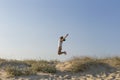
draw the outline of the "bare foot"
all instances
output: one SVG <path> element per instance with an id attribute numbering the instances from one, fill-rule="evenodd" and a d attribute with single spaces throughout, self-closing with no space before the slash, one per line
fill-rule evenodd
<path id="1" fill-rule="evenodd" d="M 67 52 L 65 50 L 64 54 L 67 55 Z"/>

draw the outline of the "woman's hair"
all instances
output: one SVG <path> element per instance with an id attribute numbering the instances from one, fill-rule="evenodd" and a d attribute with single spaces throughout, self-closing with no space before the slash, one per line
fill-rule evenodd
<path id="1" fill-rule="evenodd" d="M 63 39 L 63 36 L 61 36 L 60 39 Z"/>
<path id="2" fill-rule="evenodd" d="M 65 41 L 64 37 L 62 36 L 59 38 L 64 41 Z"/>

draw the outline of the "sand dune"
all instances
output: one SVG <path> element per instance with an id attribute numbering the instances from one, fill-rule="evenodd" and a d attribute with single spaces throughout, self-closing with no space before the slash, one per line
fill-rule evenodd
<path id="1" fill-rule="evenodd" d="M 23 62 L 17 61 L 11 61 L 3 60 L 5 61 L 0 61 L 0 80 L 120 80 L 120 64 L 119 60 L 120 60 L 119 58 L 114 58 L 107 60 L 109 59 L 104 59 L 100 60 L 102 59 L 96 61 L 96 59 L 87 58 L 81 59 L 76 59 L 78 58 L 71 60 L 63 62 L 57 62 L 56 64 L 56 62 L 38 61 L 26 61 L 28 62 L 23 61 L 25 62 L 21 61 Z M 34 74 L 28 74 L 27 75 L 20 72 L 17 73 L 17 71 L 13 72 L 14 71 L 9 72 L 9 74 L 8 75 L 8 71 L 9 67 L 13 66 L 17 68 L 16 69 L 24 70 L 23 68 L 27 69 L 28 68 L 26 67 L 31 68 L 33 63 L 34 63 L 37 62 L 37 66 L 38 64 L 38 62 L 40 62 L 39 65 L 42 64 L 48 64 L 53 66 L 54 64 L 55 66 L 56 72 L 52 73 L 51 72 L 47 73 L 47 72 L 38 71 Z M 14 76 L 11 76 L 9 75 L 11 72 L 12 75 L 12 72 L 15 73 Z M 30 69 L 29 72 L 32 72 L 32 69 Z M 112 63 L 109 61 L 113 61 Z M 52 70 L 55 68 L 51 68 Z M 47 69 L 45 70 L 49 70 L 51 69 Z M 48 68 L 51 66 L 46 67 Z M 36 67 L 38 68 L 38 66 Z M 40 66 L 39 68 L 41 68 Z M 7 70 L 6 68 L 7 68 L 8 68 Z M 28 73 L 28 71 L 26 72 Z M 31 64 L 28 64 L 29 63 Z"/>
<path id="2" fill-rule="evenodd" d="M 37 75 L 31 75 L 25 76 L 11 77 L 7 77 L 7 75 L 5 71 L 0 71 L 0 79 L 3 80 L 120 80 L 120 70 L 117 70 L 117 71 L 109 73 L 93 74 L 95 75 L 91 74 L 87 74 L 83 72 L 84 73 L 78 73 L 74 74 L 65 72 L 67 73 L 65 73 L 59 72 L 55 74 L 41 73 L 37 73 Z"/>

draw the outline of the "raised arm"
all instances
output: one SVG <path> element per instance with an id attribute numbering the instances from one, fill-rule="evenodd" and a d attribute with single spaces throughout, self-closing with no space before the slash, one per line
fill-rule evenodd
<path id="1" fill-rule="evenodd" d="M 66 34 L 64 38 L 65 39 L 69 34 Z"/>

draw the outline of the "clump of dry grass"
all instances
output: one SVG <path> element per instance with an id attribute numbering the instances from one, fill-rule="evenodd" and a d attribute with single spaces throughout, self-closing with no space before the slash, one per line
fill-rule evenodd
<path id="1" fill-rule="evenodd" d="M 48 61 L 46 60 L 26 60 L 22 61 L 14 60 L 10 60 L 0 59 L 0 69 L 4 69 L 7 73 L 8 75 L 13 76 L 27 75 L 36 74 L 37 72 L 52 73 L 56 73 L 57 70 L 61 71 L 74 72 L 87 71 L 92 70 L 90 71 L 95 71 L 101 73 L 101 71 L 108 71 L 112 69 L 115 69 L 120 68 L 120 57 L 116 57 L 104 58 L 100 58 L 84 57 L 73 57 L 73 58 L 67 61 L 63 62 L 62 62 L 55 60 Z"/>
<path id="2" fill-rule="evenodd" d="M 58 62 L 53 60 L 52 61 L 40 60 L 26 60 L 22 61 L 14 60 L 0 60 L 0 69 L 2 69 L 6 71 L 9 76 L 16 76 L 27 75 L 36 74 L 38 72 L 53 73 L 57 72 L 56 71 L 55 64 Z"/>
<path id="3" fill-rule="evenodd" d="M 119 67 L 120 69 L 120 57 L 105 58 L 101 59 L 99 58 L 85 57 L 73 57 L 73 58 L 65 62 L 61 63 L 57 65 L 56 66 L 57 69 L 61 71 L 76 72 L 84 71 L 88 71 L 91 70 L 92 71 L 93 70 L 100 73 L 100 72 L 104 72 L 107 71 L 105 72 L 112 70 L 114 70 Z"/>
<path id="4" fill-rule="evenodd" d="M 99 62 L 97 60 L 97 63 L 95 58 L 87 57 L 74 57 L 68 61 L 66 61 L 70 64 L 71 64 L 67 69 L 66 71 L 73 72 L 85 71 L 86 70 L 92 65 L 92 66 L 97 64 L 98 66 Z"/>
<path id="5" fill-rule="evenodd" d="M 35 61 L 34 63 L 29 62 L 33 71 L 36 72 L 40 72 L 51 73 L 55 73 L 56 72 L 55 63 L 44 60 L 37 60 L 39 61 Z"/>
<path id="6" fill-rule="evenodd" d="M 1 61 L 0 59 L 0 69 L 2 69 L 6 71 L 9 77 L 10 76 L 14 76 L 27 75 L 33 74 L 33 73 L 29 65 L 26 63 L 22 61 L 14 60 L 3 60 Z"/>
<path id="7" fill-rule="evenodd" d="M 8 66 L 8 68 L 7 66 L 5 70 L 10 77 L 19 76 L 23 75 L 27 75 L 36 74 L 30 69 L 32 68 L 25 68 L 21 69 L 17 67 L 13 66 Z"/>
<path id="8" fill-rule="evenodd" d="M 108 64 L 114 67 L 119 68 L 120 68 L 120 57 L 106 57 L 108 58 L 100 59 L 99 58 L 100 61 Z"/>
<path id="9" fill-rule="evenodd" d="M 48 60 L 25 60 L 24 62 L 28 64 L 28 66 L 29 64 L 33 72 L 38 72 L 51 73 L 56 73 L 56 69 L 55 66 L 58 61 L 56 60 L 46 61 Z"/>
<path id="10" fill-rule="evenodd" d="M 0 64 L 0 68 L 4 69 L 9 66 L 9 67 L 13 67 L 12 66 L 14 67 L 23 68 L 29 67 L 30 66 L 26 63 L 21 61 L 15 60 L 5 60 L 7 61 L 2 61 Z"/>

